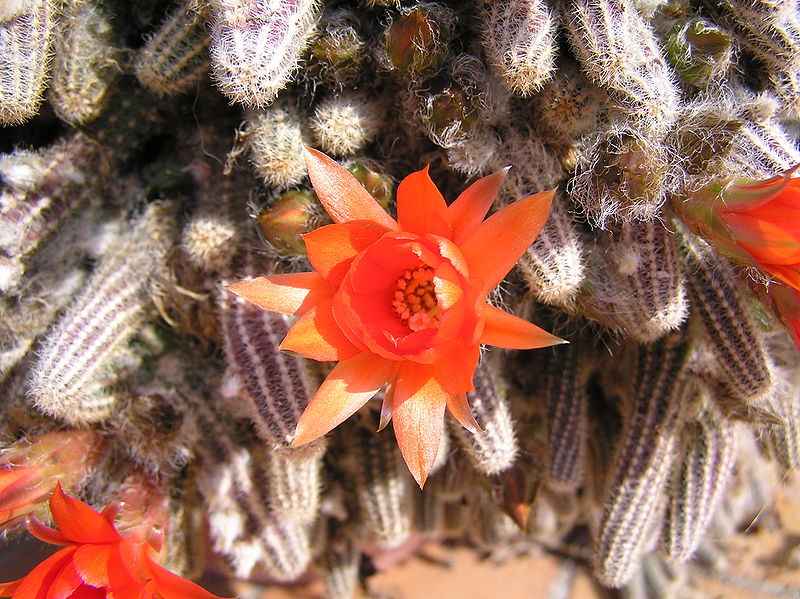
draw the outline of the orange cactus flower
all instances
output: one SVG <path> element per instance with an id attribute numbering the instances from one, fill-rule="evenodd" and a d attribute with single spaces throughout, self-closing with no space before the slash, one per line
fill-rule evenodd
<path id="1" fill-rule="evenodd" d="M 229 285 L 228 290 L 265 309 L 300 316 L 279 348 L 320 361 L 339 361 L 318 390 L 299 420 L 293 445 L 301 445 L 317 439 L 344 421 L 388 384 L 381 416 L 381 428 L 391 419 L 400 450 L 414 478 L 422 487 L 434 463 L 443 427 L 445 407 L 466 428 L 478 431 L 467 400 L 482 344 L 517 349 L 532 349 L 564 342 L 534 325 L 488 304 L 487 295 L 501 281 L 538 234 L 549 214 L 553 191 L 522 198 L 483 221 L 504 178 L 504 170 L 476 181 L 449 206 L 424 169 L 407 176 L 397 189 L 397 220 L 391 217 L 353 176 L 324 154 L 308 148 L 306 160 L 312 185 L 334 224 L 321 227 L 304 236 L 308 257 L 315 272 L 266 276 Z"/>
<path id="2" fill-rule="evenodd" d="M 30 533 L 43 541 L 64 547 L 37 566 L 23 578 L 7 583 L 0 583 L 0 597 L 12 597 L 16 599 L 42 599 L 46 597 L 80 599 L 102 599 L 106 597 L 117 599 L 219 599 L 197 585 L 166 570 L 156 563 L 150 555 L 155 549 L 146 541 L 126 538 L 119 533 L 113 523 L 116 506 L 109 506 L 100 514 L 86 504 L 66 494 L 58 483 L 49 501 L 51 512 L 59 530 L 52 529 L 31 518 L 28 525 Z"/>
<path id="3" fill-rule="evenodd" d="M 691 198 L 675 205 L 676 212 L 685 222 L 723 254 L 742 264 L 757 266 L 795 289 L 800 290 L 800 178 L 791 177 L 800 164 L 781 174 L 765 181 L 753 181 L 749 180 L 733 182 L 725 186 L 715 184 L 701 190 Z"/>
<path id="4" fill-rule="evenodd" d="M 28 515 L 41 511 L 46 512 L 45 503 L 60 479 L 67 487 L 73 487 L 81 482 L 99 458 L 104 442 L 100 435 L 91 431 L 60 431 L 45 434 L 28 443 L 20 442 L 4 449 L 0 457 L 0 530 L 23 521 Z"/>

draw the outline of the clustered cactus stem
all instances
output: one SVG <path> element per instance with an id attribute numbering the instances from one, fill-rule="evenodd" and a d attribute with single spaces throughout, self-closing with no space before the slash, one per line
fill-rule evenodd
<path id="1" fill-rule="evenodd" d="M 794 0 L 649 1 L 645 0 L 0 0 L 0 525 L 3 541 L 24 534 L 21 513 L 42 516 L 56 477 L 67 492 L 97 508 L 150 491 L 164 500 L 164 565 L 185 577 L 201 577 L 205 568 L 257 582 L 316 581 L 332 599 L 378 594 L 368 573 L 428 543 L 467 548 L 496 560 L 546 552 L 562 567 L 548 594 L 566 596 L 584 574 L 624 597 L 693 597 L 713 577 L 744 585 L 736 548 L 786 531 L 781 494 L 800 464 L 800 294 L 796 286 L 800 115 L 800 8 Z M 418 490 L 396 443 L 410 438 L 389 428 L 399 373 L 360 412 L 304 447 L 305 412 L 332 366 L 277 349 L 308 305 L 283 315 L 263 310 L 224 289 L 236 281 L 325 270 L 320 259 L 349 262 L 335 245 L 315 253 L 312 232 L 344 218 L 331 206 L 361 185 L 408 234 L 398 182 L 423 168 L 449 204 L 480 177 L 483 191 L 502 180 L 484 221 L 526 196 L 553 190 L 551 210 L 538 235 L 487 302 L 570 342 L 534 351 L 484 347 L 458 419 L 445 417 L 437 452 L 426 452 L 427 482 Z M 307 147 L 327 154 L 355 178 L 333 201 L 307 171 Z M 18 507 L 3 480 L 33 466 L 40 469 L 30 505 Z M 69 474 L 60 450 L 29 458 L 61 438 L 90 441 L 84 461 Z M 772 197 L 745 215 L 736 193 L 774 193 Z M 760 557 L 769 573 L 787 568 L 784 553 Z M 771 218 L 770 209 L 782 216 L 752 232 L 747 223 Z M 487 261 L 506 248 L 485 247 Z"/>

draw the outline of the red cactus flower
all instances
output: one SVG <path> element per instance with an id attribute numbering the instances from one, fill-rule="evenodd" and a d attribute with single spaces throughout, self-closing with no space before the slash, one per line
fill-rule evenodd
<path id="1" fill-rule="evenodd" d="M 29 520 L 29 531 L 44 542 L 64 547 L 46 559 L 23 578 L 7 583 L 0 583 L 0 597 L 12 597 L 16 599 L 68 598 L 73 599 L 102 599 L 108 597 L 118 599 L 218 599 L 215 595 L 161 567 L 153 560 L 154 547 L 147 541 L 122 536 L 113 525 L 115 506 L 109 506 L 100 514 L 86 504 L 64 493 L 59 483 L 48 502 L 58 530 L 45 526 L 34 519 Z"/>
<path id="2" fill-rule="evenodd" d="M 478 360 L 480 344 L 519 349 L 537 348 L 564 342 L 543 330 L 487 303 L 487 294 L 495 288 L 535 238 L 549 215 L 553 192 L 540 193 L 517 201 L 483 221 L 505 176 L 505 170 L 476 181 L 449 206 L 427 174 L 427 168 L 406 177 L 397 189 L 397 220 L 391 217 L 352 175 L 322 153 L 310 149 L 305 153 L 309 174 L 318 197 L 334 223 L 303 236 L 314 272 L 272 275 L 229 285 L 228 290 L 265 309 L 300 316 L 280 347 L 316 360 L 339 362 L 321 386 L 300 418 L 293 443 L 299 446 L 319 438 L 345 420 L 388 384 L 381 420 L 383 427 L 391 418 L 400 450 L 413 476 L 422 487 L 437 455 L 446 407 L 465 428 L 478 430 L 466 398 Z"/>
<path id="3" fill-rule="evenodd" d="M 713 185 L 700 191 L 685 202 L 678 202 L 675 207 L 677 213 L 685 222 L 723 254 L 742 264 L 757 266 L 795 289 L 800 290 L 800 179 L 791 177 L 800 164 L 784 173 L 765 181 L 755 181 L 749 180 L 734 182 L 726 186 Z"/>

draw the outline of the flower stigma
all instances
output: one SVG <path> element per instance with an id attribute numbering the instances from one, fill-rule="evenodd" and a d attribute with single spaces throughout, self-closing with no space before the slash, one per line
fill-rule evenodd
<path id="1" fill-rule="evenodd" d="M 437 328 L 442 314 L 436 298 L 434 284 L 434 270 L 428 266 L 421 266 L 412 271 L 408 270 L 397 280 L 392 302 L 392 306 L 402 322 L 414 332 L 431 328 Z"/>

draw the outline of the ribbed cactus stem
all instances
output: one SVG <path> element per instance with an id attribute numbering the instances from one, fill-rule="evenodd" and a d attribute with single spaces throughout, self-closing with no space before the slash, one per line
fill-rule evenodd
<path id="1" fill-rule="evenodd" d="M 204 441 L 196 448 L 201 458 L 198 485 L 211 515 L 209 522 L 214 547 L 228 558 L 237 576 L 248 577 L 255 566 L 263 566 L 270 575 L 279 581 L 291 581 L 299 577 L 307 567 L 311 558 L 308 528 L 296 522 L 276 520 L 268 511 L 256 489 L 252 474 L 252 454 L 240 445 L 235 425 L 228 417 L 212 407 L 207 398 L 186 396 L 193 408 L 191 412 Z"/>
<path id="2" fill-rule="evenodd" d="M 583 245 L 571 217 L 568 199 L 560 189 L 555 196 L 549 217 L 537 238 L 521 258 L 518 266 L 521 273 L 539 301 L 563 307 L 571 306 L 584 278 L 584 268 Z M 491 160 L 489 168 L 496 169 L 512 166 L 500 191 L 499 204 L 506 205 L 530 194 L 556 188 L 565 176 L 562 165 L 552 151 L 546 146 L 535 131 L 529 127 L 506 126 L 501 129 L 502 147 Z M 518 156 L 526 156 L 526 161 L 520 161 Z"/>
<path id="3" fill-rule="evenodd" d="M 280 0 L 211 0 L 213 26 L 210 50 L 213 73 L 219 87 L 231 100 L 253 107 L 262 107 L 273 101 L 280 90 L 286 85 L 297 68 L 301 54 L 309 42 L 318 16 L 320 5 L 319 0 L 301 0 L 294 2 L 284 2 Z"/>
<path id="4" fill-rule="evenodd" d="M 488 60 L 505 82 L 512 93 L 527 96 L 539 91 L 544 83 L 551 77 L 555 69 L 555 61 L 557 49 L 556 37 L 558 21 L 548 4 L 542 0 L 512 0 L 507 2 L 487 2 L 481 11 L 482 25 L 482 43 Z"/>
<path id="5" fill-rule="evenodd" d="M 363 425 L 359 425 L 351 436 L 351 446 L 356 464 L 355 488 L 361 515 L 367 537 L 385 550 L 395 548 L 403 544 L 411 534 L 413 517 L 412 500 L 413 482 L 400 458 L 395 439 L 388 428 L 376 433 Z"/>
<path id="6" fill-rule="evenodd" d="M 519 451 L 519 445 L 515 428 L 505 390 L 501 385 L 498 375 L 492 370 L 497 367 L 484 359 L 477 368 L 473 378 L 475 390 L 467 394 L 473 415 L 483 431 L 474 433 L 459 425 L 452 427 L 475 468 L 480 472 L 487 475 L 497 474 L 511 467 L 515 460 Z"/>
<path id="7" fill-rule="evenodd" d="M 787 117 L 797 119 L 800 115 L 800 16 L 795 2 L 791 0 L 757 0 L 753 1 L 727 0 L 719 4 L 727 14 L 730 25 L 739 33 L 742 44 L 763 62 L 769 75 L 769 79 Z"/>
<path id="8" fill-rule="evenodd" d="M 24 259 L 51 233 L 55 230 L 79 207 L 93 195 L 94 187 L 88 182 L 90 174 L 102 176 L 106 169 L 101 146 L 82 133 L 75 133 L 64 141 L 58 142 L 41 153 L 41 159 L 31 163 L 29 182 L 18 189 L 7 187 L 0 189 L 0 291 L 8 292 L 18 285 L 24 273 Z"/>
<path id="9" fill-rule="evenodd" d="M 240 397 L 246 402 L 261 438 L 273 447 L 286 447 L 292 440 L 300 415 L 308 403 L 312 386 L 304 359 L 283 353 L 276 350 L 288 331 L 288 325 L 281 315 L 261 309 L 224 290 L 219 298 L 219 314 L 224 342 L 225 356 L 229 379 L 237 389 L 231 390 L 232 394 Z"/>
<path id="10" fill-rule="evenodd" d="M 682 381 L 681 372 L 685 365 L 689 347 L 681 333 L 675 333 L 638 349 L 634 375 L 632 379 L 631 402 L 616 454 L 616 468 L 610 480 L 604 513 L 596 542 L 595 573 L 604 585 L 620 587 L 630 580 L 639 566 L 650 528 L 663 500 L 663 493 L 674 458 L 678 434 L 677 420 L 680 411 L 679 392 Z"/>
<path id="11" fill-rule="evenodd" d="M 758 178 L 772 176 L 789 168 L 800 162 L 800 152 L 794 139 L 787 133 L 780 120 L 777 113 L 779 106 L 775 99 L 766 94 L 756 96 L 738 89 L 733 101 L 744 107 L 742 118 L 746 122 L 736 139 L 730 160 L 730 167 L 735 176 L 748 176 Z"/>
<path id="12" fill-rule="evenodd" d="M 51 54 L 50 50 L 54 36 L 56 3 L 52 0 L 30 0 L 14 11 L 7 20 L 0 20 L 0 125 L 19 124 L 34 116 L 38 110 L 47 81 Z"/>
<path id="13" fill-rule="evenodd" d="M 692 308 L 699 316 L 704 331 L 710 340 L 710 345 L 726 384 L 736 397 L 746 402 L 751 402 L 763 397 L 773 389 L 774 381 L 768 356 L 758 333 L 755 323 L 746 306 L 731 264 L 676 222 L 680 233 L 680 249 L 687 266 L 687 279 Z"/>
<path id="14" fill-rule="evenodd" d="M 576 345 L 572 344 L 550 357 L 545 383 L 545 399 L 547 406 L 547 427 L 548 431 L 547 458 L 547 474 L 550 484 L 558 488 L 575 489 L 582 483 L 583 465 L 586 446 L 587 406 L 586 388 L 588 371 L 582 361 L 583 356 Z"/>
<path id="15" fill-rule="evenodd" d="M 112 412 L 115 395 L 107 390 L 116 380 L 114 361 L 146 317 L 150 303 L 148 287 L 152 277 L 163 262 L 165 254 L 172 244 L 171 220 L 174 207 L 167 203 L 156 203 L 149 206 L 141 217 L 136 220 L 127 236 L 101 260 L 84 289 L 42 344 L 30 379 L 29 398 L 35 407 L 47 414 L 72 423 L 85 423 L 104 419 Z"/>
<path id="16" fill-rule="evenodd" d="M 271 449 L 263 446 L 253 449 L 253 477 L 264 502 L 273 516 L 280 521 L 291 521 L 306 525 L 312 524 L 318 515 L 321 491 L 321 477 L 322 461 L 325 451 L 325 443 L 320 441 L 300 448 Z"/>
<path id="17" fill-rule="evenodd" d="M 205 569 L 206 561 L 207 542 L 202 507 L 202 499 L 196 487 L 196 471 L 190 470 L 186 478 L 174 477 L 169 502 L 169 525 L 167 531 L 165 544 L 167 552 L 164 564 L 171 572 L 187 578 L 199 578 Z"/>
<path id="18" fill-rule="evenodd" d="M 624 223 L 618 233 L 613 235 L 608 246 L 608 254 L 615 266 L 615 275 L 619 277 L 622 289 L 616 300 L 616 312 L 621 319 L 627 332 L 636 339 L 646 342 L 656 339 L 681 326 L 688 315 L 688 301 L 683 270 L 678 258 L 672 234 L 657 220 L 634 223 Z"/>
<path id="19" fill-rule="evenodd" d="M 536 240 L 525 252 L 518 263 L 519 270 L 536 298 L 544 303 L 565 308 L 572 308 L 585 277 L 585 261 L 583 244 L 570 214 L 568 200 L 561 189 L 556 194 L 549 217 Z"/>
<path id="20" fill-rule="evenodd" d="M 606 90 L 616 110 L 625 115 L 631 125 L 644 131 L 651 131 L 656 137 L 666 132 L 676 117 L 679 107 L 679 94 L 669 69 L 661 53 L 660 45 L 651 27 L 636 9 L 634 3 L 627 0 L 569 0 L 565 5 L 565 14 L 571 46 L 583 69 L 594 83 Z"/>
<path id="21" fill-rule="evenodd" d="M 53 64 L 53 76 L 49 96 L 53 108 L 61 119 L 73 125 L 83 124 L 97 117 L 104 108 L 110 87 L 121 71 L 119 51 L 115 46 L 114 34 L 109 16 L 96 2 L 73 3 L 64 18 L 59 37 L 55 44 L 56 55 Z"/>
<path id="22" fill-rule="evenodd" d="M 733 473 L 736 454 L 736 440 L 734 427 L 715 406 L 711 405 L 695 419 L 685 424 L 680 447 L 681 458 L 677 461 L 674 480 L 670 486 L 666 521 L 661 541 L 661 549 L 670 562 L 683 563 L 689 560 L 695 552 L 709 525 L 727 484 Z"/>
<path id="23" fill-rule="evenodd" d="M 356 595 L 358 587 L 359 568 L 361 557 L 358 545 L 351 536 L 338 529 L 323 557 L 324 583 L 327 599 L 353 599 Z"/>
<path id="24" fill-rule="evenodd" d="M 195 0 L 187 0 L 180 3 L 151 36 L 139 51 L 134 64 L 136 76 L 143 86 L 160 95 L 167 96 L 178 94 L 189 90 L 198 83 L 209 67 L 207 48 L 210 40 L 205 26 L 208 10 L 206 3 Z"/>

